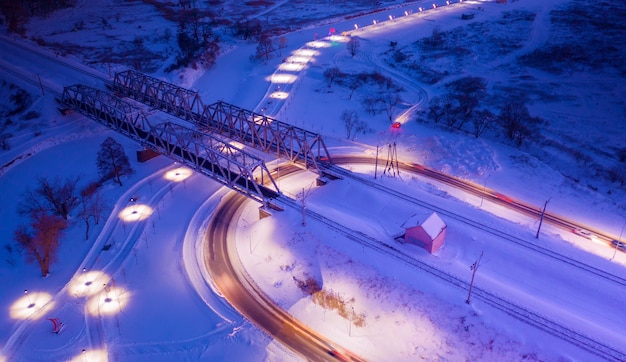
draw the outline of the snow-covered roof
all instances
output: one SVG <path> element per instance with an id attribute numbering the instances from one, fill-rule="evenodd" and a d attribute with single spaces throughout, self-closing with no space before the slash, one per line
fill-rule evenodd
<path id="1" fill-rule="evenodd" d="M 446 226 L 446 225 L 436 212 L 433 212 L 421 225 L 424 230 L 429 236 L 431 239 L 435 239 L 441 232 Z"/>

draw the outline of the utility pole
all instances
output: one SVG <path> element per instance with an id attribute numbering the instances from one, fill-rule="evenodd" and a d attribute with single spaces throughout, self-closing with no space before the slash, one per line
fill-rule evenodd
<path id="1" fill-rule="evenodd" d="M 537 240 L 538 239 L 540 231 L 544 217 L 547 205 L 550 200 L 549 198 L 545 203 L 540 217 L 540 220 L 538 228 L 536 235 Z"/>
<path id="2" fill-rule="evenodd" d="M 619 244 L 620 243 L 622 242 L 622 236 L 624 229 L 626 226 L 626 222 L 625 222 L 621 229 L 620 234 L 618 240 L 614 241 L 615 246 L 613 255 L 610 260 L 612 260 L 615 258 L 616 254 Z"/>
<path id="3" fill-rule="evenodd" d="M 468 296 L 465 303 L 470 304 L 471 302 L 471 294 L 472 292 L 475 275 L 480 265 L 481 260 L 483 256 L 484 251 L 481 251 L 481 253 L 477 260 L 470 266 L 470 270 L 472 270 L 472 275 L 469 289 Z"/>
<path id="4" fill-rule="evenodd" d="M 304 188 L 303 187 L 302 192 L 300 195 L 302 203 L 302 226 L 306 226 L 306 199 L 308 196 L 310 192 L 311 188 L 313 184 L 312 183 L 306 193 Z"/>
<path id="5" fill-rule="evenodd" d="M 379 150 L 379 146 L 377 143 L 376 153 L 375 170 L 375 180 L 377 177 L 377 170 L 378 160 Z"/>
<path id="6" fill-rule="evenodd" d="M 486 194 L 486 183 L 488 179 L 491 175 L 490 173 L 485 179 L 483 183 L 483 191 L 481 195 L 481 202 L 479 207 L 481 207 L 483 206 L 484 196 L 485 192 Z"/>

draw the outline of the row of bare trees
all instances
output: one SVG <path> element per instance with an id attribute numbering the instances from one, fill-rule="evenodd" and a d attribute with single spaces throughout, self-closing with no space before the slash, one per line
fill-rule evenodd
<path id="1" fill-rule="evenodd" d="M 91 182 L 79 191 L 77 186 L 80 181 L 80 177 L 69 177 L 64 180 L 57 178 L 38 177 L 35 187 L 24 192 L 17 208 L 18 213 L 29 218 L 28 223 L 18 227 L 14 234 L 14 238 L 21 250 L 25 252 L 28 262 L 36 261 L 39 265 L 42 276 L 48 276 L 51 265 L 56 259 L 59 242 L 63 234 L 64 230 L 68 228 L 72 213 L 78 208 L 76 216 L 85 223 L 85 239 L 89 240 L 89 232 L 92 220 L 97 226 L 106 208 L 106 202 L 100 191 L 100 186 L 108 180 L 113 180 L 121 186 L 121 176 L 127 175 L 133 172 L 128 159 L 121 145 L 109 137 L 102 143 L 97 156 L 96 163 L 100 177 L 98 181 Z"/>
<path id="2" fill-rule="evenodd" d="M 30 17 L 37 16 L 47 17 L 54 11 L 58 9 L 66 8 L 75 6 L 76 2 L 75 0 L 23 0 L 19 1 L 11 0 L 0 0 L 0 12 L 3 16 L 8 26 L 8 31 L 16 33 L 23 33 L 24 31 L 25 25 Z"/>
<path id="3" fill-rule="evenodd" d="M 513 141 L 519 146 L 536 134 L 538 126 L 544 121 L 540 118 L 531 116 L 527 107 L 520 98 L 512 97 L 502 103 L 497 114 L 485 107 L 481 107 L 481 103 L 487 96 L 487 83 L 484 78 L 474 77 L 466 77 L 446 84 L 447 94 L 432 99 L 427 110 L 427 117 L 437 123 L 442 123 L 449 128 L 466 131 L 478 138 L 489 129 L 494 130 L 498 127 L 503 131 L 506 137 Z"/>

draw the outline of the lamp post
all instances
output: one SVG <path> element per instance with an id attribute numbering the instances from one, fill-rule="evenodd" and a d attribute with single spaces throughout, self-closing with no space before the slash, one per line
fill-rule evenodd
<path id="1" fill-rule="evenodd" d="M 28 289 L 26 289 L 25 288 L 24 293 L 27 297 L 29 303 L 28 308 L 30 308 L 34 307 L 35 304 L 32 301 L 29 295 L 28 294 Z"/>

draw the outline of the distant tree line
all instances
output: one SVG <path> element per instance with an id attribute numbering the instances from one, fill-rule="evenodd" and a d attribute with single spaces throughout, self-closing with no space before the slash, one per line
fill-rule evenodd
<path id="1" fill-rule="evenodd" d="M 96 163 L 100 177 L 97 181 L 90 182 L 83 188 L 79 190 L 77 186 L 80 179 L 76 177 L 69 177 L 64 180 L 57 178 L 37 177 L 36 186 L 24 192 L 17 208 L 17 213 L 29 217 L 27 224 L 20 225 L 14 233 L 14 239 L 17 243 L 18 249 L 26 253 L 27 261 L 36 261 L 39 265 L 42 276 L 48 276 L 51 264 L 56 260 L 58 247 L 64 231 L 69 225 L 72 213 L 78 208 L 76 216 L 86 224 L 85 239 L 88 240 L 91 221 L 98 224 L 106 207 L 106 203 L 100 191 L 100 187 L 108 180 L 114 179 L 121 187 L 120 177 L 134 172 L 122 146 L 109 136 L 102 144 L 97 156 Z M 4 248 L 10 252 L 13 248 L 9 245 Z"/>
<path id="2" fill-rule="evenodd" d="M 176 39 L 179 48 L 179 52 L 174 63 L 166 68 L 166 72 L 191 65 L 195 68 L 199 63 L 206 68 L 211 68 L 214 64 L 220 52 L 220 40 L 218 35 L 214 34 L 213 29 L 214 25 L 211 19 L 214 15 L 213 13 L 195 9 L 180 10 L 178 14 L 178 23 Z"/>
<path id="3" fill-rule="evenodd" d="M 30 17 L 37 16 L 48 17 L 53 11 L 65 8 L 74 7 L 77 1 L 78 0 L 23 0 L 19 1 L 11 0 L 0 0 L 0 12 L 3 16 L 9 31 L 22 34 L 24 31 L 24 26 Z"/>
<path id="4" fill-rule="evenodd" d="M 519 146 L 538 134 L 538 126 L 545 122 L 541 118 L 532 116 L 522 98 L 516 97 L 512 95 L 501 104 L 495 113 L 489 108 L 482 106 L 482 102 L 488 96 L 486 79 L 478 77 L 465 77 L 445 84 L 446 93 L 431 100 L 426 111 L 427 118 L 438 124 L 442 124 L 447 128 L 468 132 L 478 138 L 488 130 L 501 130 L 507 138 Z"/>

